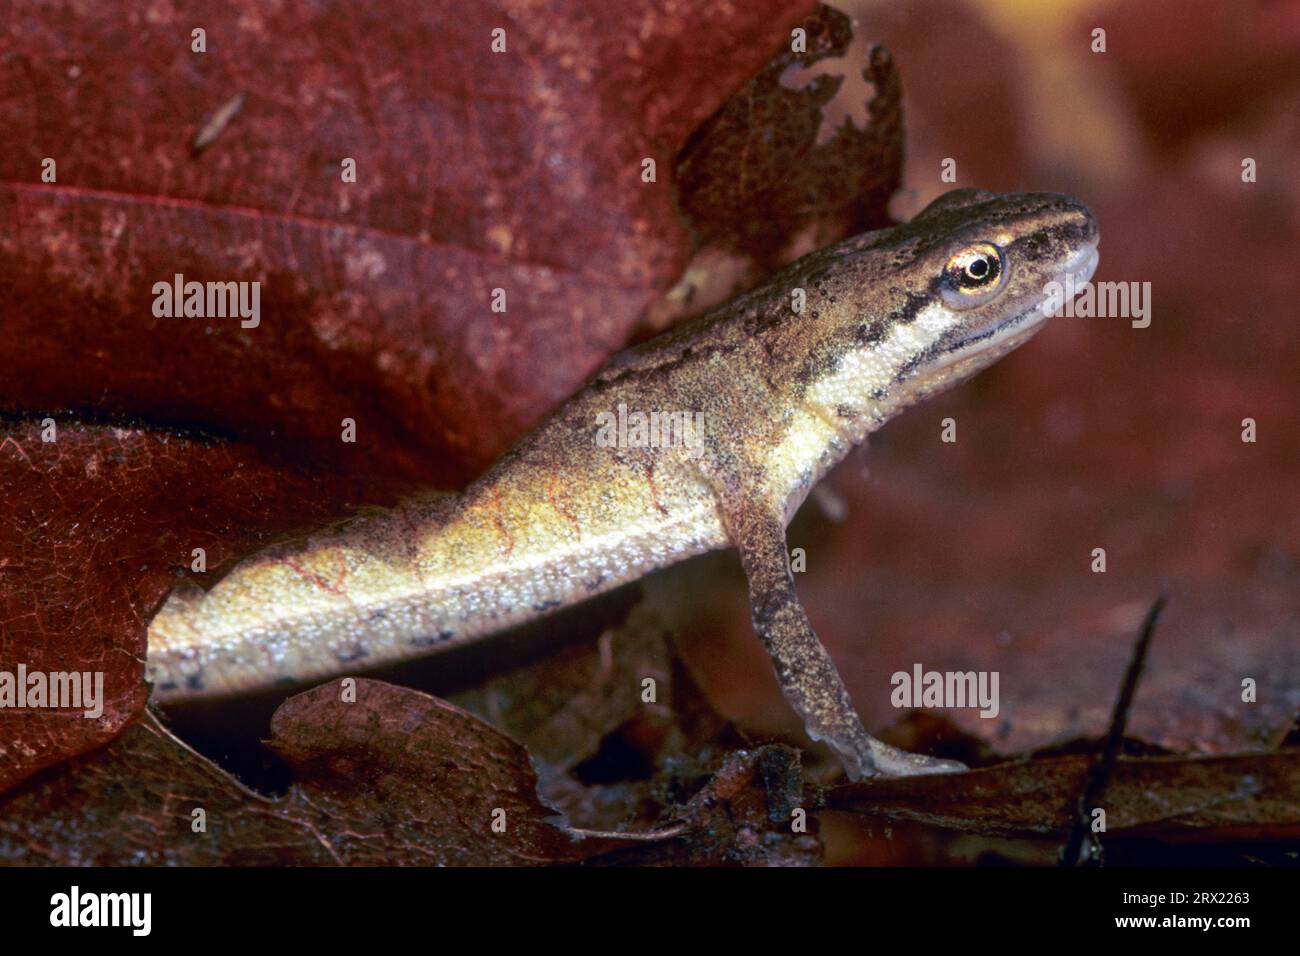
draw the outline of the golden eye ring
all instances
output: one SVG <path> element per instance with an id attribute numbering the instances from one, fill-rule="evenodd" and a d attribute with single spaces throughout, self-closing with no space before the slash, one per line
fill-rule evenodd
<path id="1" fill-rule="evenodd" d="M 958 309 L 969 308 L 987 301 L 993 297 L 1005 284 L 1007 270 L 1005 257 L 1001 249 L 993 243 L 979 242 L 967 246 L 951 256 L 944 269 L 942 280 L 943 298 L 951 306 Z"/>

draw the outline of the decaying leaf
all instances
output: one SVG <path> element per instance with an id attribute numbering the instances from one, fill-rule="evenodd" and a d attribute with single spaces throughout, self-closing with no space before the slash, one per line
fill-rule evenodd
<path id="1" fill-rule="evenodd" d="M 1266 839 L 1293 840 L 1300 836 L 1300 751 L 1289 750 L 1273 753 L 1207 757 L 1160 756 L 1120 758 L 1101 802 L 1106 812 L 1106 840 L 1145 837 L 1172 840 L 1195 838 L 1202 841 Z M 1074 801 L 1091 761 L 1087 756 L 1075 755 L 1009 762 L 944 779 L 935 777 L 880 781 L 865 785 L 845 785 L 832 792 L 828 806 L 886 819 L 909 820 L 960 831 L 1001 836 L 1051 836 L 1064 838 L 1074 821 Z"/>
<path id="2" fill-rule="evenodd" d="M 186 747 L 149 713 L 109 746 L 50 771 L 5 798 L 0 815 L 0 858 L 8 862 L 115 865 L 134 864 L 348 865 L 521 864 L 572 862 L 631 843 L 635 839 L 583 834 L 559 823 L 556 812 L 538 801 L 530 759 L 523 748 L 478 719 L 442 701 L 379 682 L 359 680 L 354 701 L 345 702 L 340 681 L 291 698 L 276 712 L 269 745 L 292 765 L 297 780 L 284 797 L 270 798 L 254 793 Z"/>
<path id="3" fill-rule="evenodd" d="M 61 416 L 50 423 L 7 421 L 0 442 L 0 670 L 103 673 L 102 716 L 89 720 L 82 710 L 0 709 L 0 790 L 63 758 L 103 744 L 119 732 L 143 709 L 147 690 L 143 682 L 144 631 L 149 614 L 184 574 L 202 580 L 232 558 L 294 528 L 330 519 L 337 509 L 393 499 L 394 484 L 272 463 L 248 446 L 233 442 L 132 427 L 87 426 Z M 192 572 L 200 556 L 208 572 Z"/>

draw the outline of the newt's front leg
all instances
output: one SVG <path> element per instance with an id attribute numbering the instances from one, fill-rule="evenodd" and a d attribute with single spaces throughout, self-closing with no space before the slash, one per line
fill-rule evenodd
<path id="1" fill-rule="evenodd" d="M 904 752 L 872 737 L 864 727 L 831 658 L 821 644 L 795 592 L 782 516 L 768 503 L 748 496 L 722 506 L 731 539 L 738 549 L 748 581 L 754 628 L 770 654 L 783 695 L 802 719 L 810 738 L 828 743 L 839 755 L 851 779 L 857 780 L 879 775 L 898 776 L 962 771 L 968 768 L 957 762 Z"/>

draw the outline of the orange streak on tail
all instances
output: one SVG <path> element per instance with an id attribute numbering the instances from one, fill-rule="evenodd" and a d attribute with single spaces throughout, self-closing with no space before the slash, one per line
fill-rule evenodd
<path id="1" fill-rule="evenodd" d="M 581 526 L 577 517 L 571 512 L 562 507 L 555 494 L 554 485 L 555 474 L 550 474 L 547 480 L 547 491 L 548 499 L 553 508 L 572 525 L 577 539 L 581 541 Z"/>

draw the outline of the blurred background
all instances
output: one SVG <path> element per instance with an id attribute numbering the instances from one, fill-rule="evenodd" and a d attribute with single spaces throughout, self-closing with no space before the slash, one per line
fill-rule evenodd
<path id="1" fill-rule="evenodd" d="M 1130 718 L 1129 737 L 1178 752 L 1219 753 L 1276 747 L 1300 709 L 1300 370 L 1296 258 L 1300 248 L 1300 4 L 1161 0 L 1124 3 L 915 1 L 845 4 L 866 36 L 891 50 L 902 79 L 905 145 L 904 188 L 890 208 L 904 219 L 953 186 L 940 180 L 941 161 L 956 159 L 957 186 L 1070 193 L 1089 204 L 1101 222 L 1101 263 L 1095 280 L 1151 283 L 1151 326 L 1140 330 L 1121 318 L 1056 318 L 1031 342 L 959 390 L 904 414 L 835 472 L 794 521 L 789 539 L 808 550 L 808 571 L 796 582 L 817 629 L 843 671 L 868 725 L 881 729 L 900 719 L 889 698 L 889 675 L 898 669 L 995 670 L 1001 674 L 1002 713 L 991 721 L 967 711 L 943 715 L 1005 756 L 1103 733 L 1142 616 L 1161 591 L 1170 596 Z M 750 630 L 739 581 L 716 613 L 677 643 L 720 706 L 747 724 L 796 734 Z M 956 444 L 940 443 L 940 422 L 950 416 L 959 424 Z M 1258 703 L 1241 702 L 1245 678 L 1259 682 Z M 1106 573 L 1090 571 L 1092 549 L 1106 550 Z M 1241 441 L 1246 417 L 1259 425 L 1256 444 Z M 1257 182 L 1241 181 L 1246 157 L 1258 166 Z M 1105 53 L 1092 52 L 1093 29 L 1105 30 Z"/>

